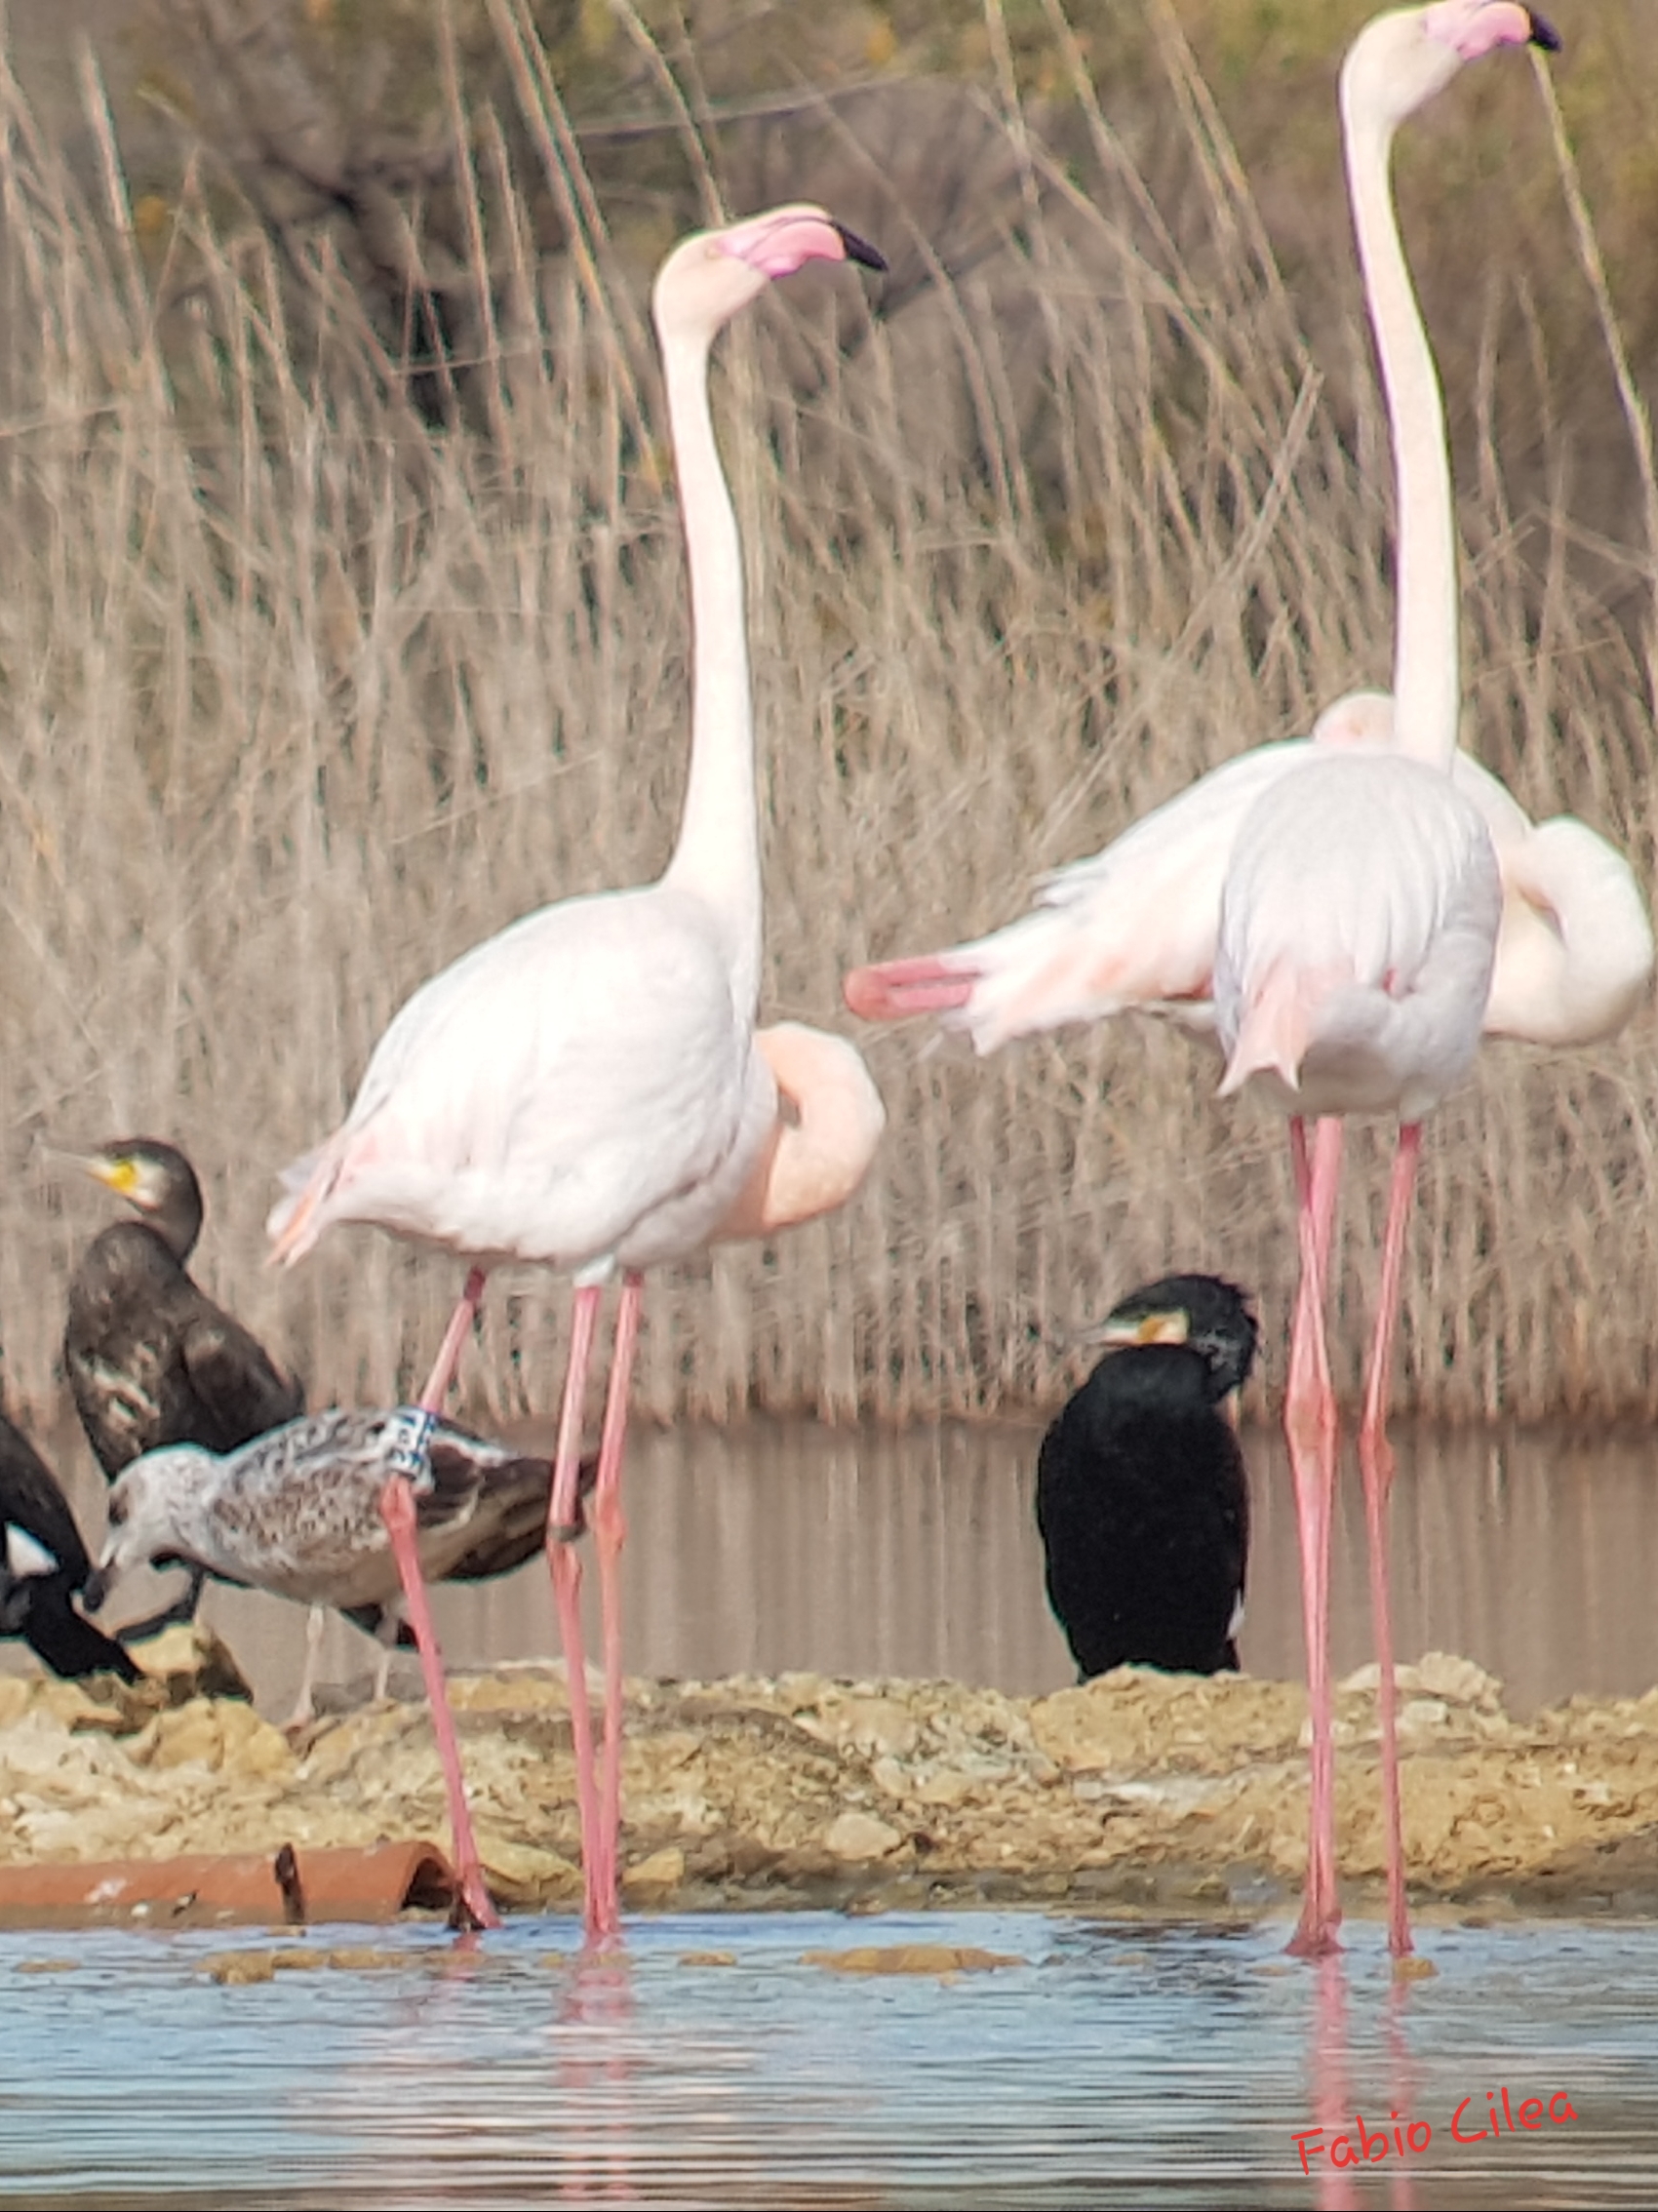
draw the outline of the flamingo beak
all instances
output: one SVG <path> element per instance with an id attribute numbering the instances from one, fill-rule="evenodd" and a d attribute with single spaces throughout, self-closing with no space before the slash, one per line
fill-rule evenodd
<path id="1" fill-rule="evenodd" d="M 874 247 L 839 222 L 831 218 L 831 225 L 841 240 L 848 259 L 878 272 L 887 272 L 889 266 L 884 256 Z"/>

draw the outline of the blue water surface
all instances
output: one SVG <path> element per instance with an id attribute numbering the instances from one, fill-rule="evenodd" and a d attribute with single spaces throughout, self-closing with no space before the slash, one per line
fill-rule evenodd
<path id="1" fill-rule="evenodd" d="M 518 2207 L 568 2205 L 1035 2208 L 1130 2205 L 1647 2205 L 1658 2196 L 1658 1928 L 1563 1923 L 1428 1930 L 1435 1978 L 1395 1985 L 1375 1926 L 1357 1926 L 1341 1961 L 1313 1968 L 1283 1956 L 1283 1928 L 1152 1925 L 1021 1913 L 866 1917 L 800 1914 L 633 1920 L 619 1955 L 583 1959 L 572 1921 L 529 1919 L 464 1944 L 434 1927 L 315 1931 L 303 1941 L 395 1953 L 391 1967 L 283 1972 L 269 1983 L 219 1985 L 203 1968 L 209 1957 L 288 1940 L 245 1933 L 0 1935 L 0 2202 L 34 2207 Z M 832 1972 L 806 1954 L 908 1945 L 972 1946 L 1017 1962 L 950 1976 Z M 1368 2147 L 1389 2146 L 1362 2174 L 1337 2173 L 1312 2143 L 1304 2176 L 1295 2133 L 1353 2138 L 1362 2113 Z M 1520 2130 L 1522 2100 L 1568 2101 L 1575 2117 Z M 1514 2127 L 1490 2134 L 1487 2095 L 1508 2087 Z M 1393 2128 L 1431 2126 L 1427 2149 L 1400 2157 Z M 70 1971 L 20 1971 L 49 1958 L 73 1961 Z"/>

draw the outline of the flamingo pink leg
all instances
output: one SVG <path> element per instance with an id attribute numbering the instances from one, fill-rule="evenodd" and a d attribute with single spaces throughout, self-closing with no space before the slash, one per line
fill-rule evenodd
<path id="1" fill-rule="evenodd" d="M 398 1471 L 389 1478 L 381 1493 L 380 1506 L 398 1566 L 407 1614 L 414 1632 L 445 1781 L 453 1843 L 460 1886 L 454 1909 L 457 1923 L 483 1929 L 501 1924 L 487 1886 L 472 1828 L 442 1659 L 420 1567 L 416 1538 L 417 1514 L 410 1477 Z M 454 1315 L 419 1404 L 422 1411 L 435 1418 L 440 1409 L 485 1286 L 485 1271 L 475 1268 L 468 1273 L 463 1295 Z"/>
<path id="2" fill-rule="evenodd" d="M 468 1334 L 474 1323 L 487 1280 L 486 1270 L 474 1266 L 468 1273 L 460 1301 L 456 1305 L 418 1404 L 435 1416 L 440 1414 Z"/>
<path id="3" fill-rule="evenodd" d="M 1335 1933 L 1341 1917 L 1336 1882 L 1333 1774 L 1333 1710 L 1328 1648 L 1330 1529 L 1335 1472 L 1336 1415 L 1324 1333 L 1324 1289 L 1342 1151 L 1343 1126 L 1338 1118 L 1323 1118 L 1316 1125 L 1311 1162 L 1301 1120 L 1290 1123 L 1297 1188 L 1301 1274 L 1293 1322 L 1285 1407 L 1285 1429 L 1296 1494 L 1312 1740 L 1308 1865 L 1302 1916 L 1288 1949 L 1298 1955 L 1322 1956 L 1339 1948 Z"/>
<path id="4" fill-rule="evenodd" d="M 488 1889 L 470 1819 L 454 1722 L 415 1541 L 416 1510 L 412 1484 L 400 1472 L 388 1478 L 379 1502 L 398 1566 L 407 1612 L 415 1636 L 446 1787 L 453 1844 L 460 1885 L 454 1910 L 456 1924 L 484 1928 L 499 1927 L 500 1921 Z"/>
<path id="5" fill-rule="evenodd" d="M 1402 1824 L 1397 1734 L 1397 1701 L 1389 1586 L 1387 1512 L 1393 1477 L 1393 1454 L 1386 1436 L 1386 1416 L 1404 1242 L 1421 1145 L 1421 1124 L 1401 1125 L 1391 1176 L 1376 1321 L 1359 1443 L 1365 1501 L 1371 1608 L 1379 1668 L 1378 1708 L 1388 1871 L 1390 1950 L 1396 1957 L 1411 1953 L 1403 1866 Z"/>
<path id="6" fill-rule="evenodd" d="M 556 1447 L 546 1544 L 566 1666 L 576 1772 L 576 1791 L 585 1882 L 587 1931 L 590 1937 L 604 1932 L 595 1922 L 595 1858 L 599 1854 L 600 1813 L 579 1600 L 582 1573 L 580 1558 L 572 1540 L 580 1530 L 577 1507 L 582 1414 L 601 1292 L 596 1284 L 576 1289 L 572 1307 L 570 1357 Z"/>
<path id="7" fill-rule="evenodd" d="M 643 1278 L 630 1271 L 623 1280 L 595 1485 L 593 1511 L 595 1545 L 599 1566 L 605 1697 L 600 1835 L 588 1865 L 587 1920 L 589 1934 L 606 1938 L 618 1932 L 620 1797 L 621 1794 L 622 1667 L 618 1563 L 626 1532 L 619 1484 L 629 1396 L 642 1301 Z"/>

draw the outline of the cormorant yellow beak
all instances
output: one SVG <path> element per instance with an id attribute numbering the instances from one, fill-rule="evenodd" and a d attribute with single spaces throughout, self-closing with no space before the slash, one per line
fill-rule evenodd
<path id="1" fill-rule="evenodd" d="M 1190 1318 L 1184 1310 L 1172 1309 L 1124 1321 L 1109 1318 L 1091 1340 L 1113 1348 L 1158 1344 L 1184 1345 L 1189 1339 Z"/>

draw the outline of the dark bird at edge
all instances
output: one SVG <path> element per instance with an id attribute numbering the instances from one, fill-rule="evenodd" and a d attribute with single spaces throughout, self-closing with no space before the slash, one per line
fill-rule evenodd
<path id="1" fill-rule="evenodd" d="M 1108 1349 L 1046 1433 L 1039 1454 L 1036 1514 L 1046 1552 L 1047 1596 L 1084 1679 L 1123 1664 L 1207 1674 L 1239 1668 L 1235 1638 L 1242 1619 L 1248 1538 L 1248 1492 L 1245 1467 L 1235 1427 L 1235 1400 L 1253 1364 L 1259 1329 L 1241 1290 L 1214 1277 L 1182 1274 L 1130 1292 L 1088 1338 Z"/>
<path id="2" fill-rule="evenodd" d="M 107 1670 L 128 1682 L 139 1679 L 141 1671 L 122 1646 L 82 1616 L 74 1601 L 93 1574 L 88 1553 L 62 1488 L 27 1438 L 11 1422 L 0 1415 L 0 1637 L 22 1639 L 55 1675 L 73 1679 Z"/>
<path id="3" fill-rule="evenodd" d="M 303 1411 L 304 1387 L 278 1367 L 254 1336 L 200 1289 L 186 1270 L 205 1216 L 200 1185 L 192 1165 L 178 1148 L 152 1138 L 113 1139 L 89 1155 L 63 1155 L 127 1202 L 142 1218 L 112 1223 L 92 1240 L 71 1281 L 62 1354 L 74 1401 L 94 1454 L 110 1481 L 138 1454 L 164 1444 L 191 1442 L 217 1452 L 229 1452 Z M 194 1613 L 203 1578 L 194 1574 L 186 1596 L 167 1611 L 128 1632 L 135 1637 Z"/>

